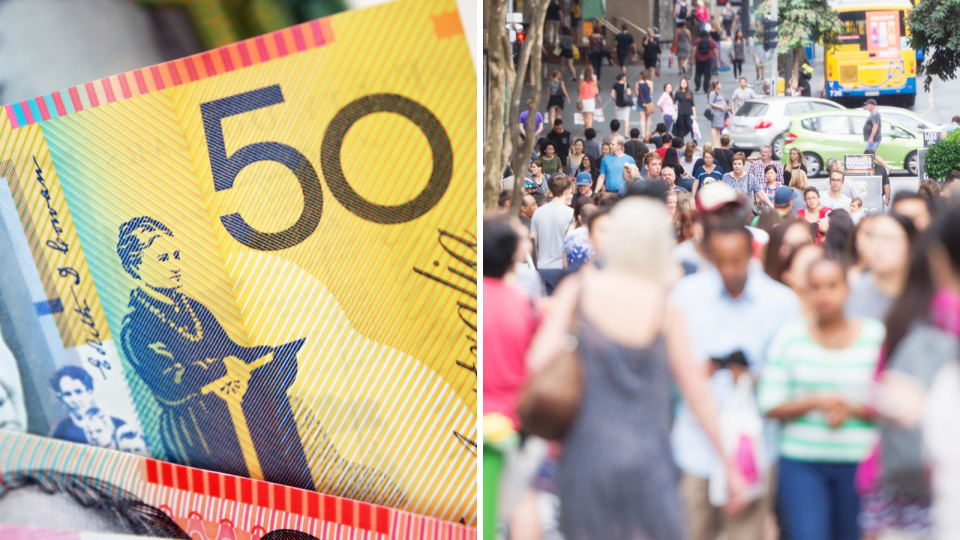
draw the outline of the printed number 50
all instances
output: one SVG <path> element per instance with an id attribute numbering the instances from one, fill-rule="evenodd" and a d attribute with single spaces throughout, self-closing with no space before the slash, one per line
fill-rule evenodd
<path id="1" fill-rule="evenodd" d="M 453 168 L 453 153 L 448 136 L 440 121 L 425 107 L 407 98 L 392 94 L 375 94 L 355 100 L 341 109 L 330 123 L 324 136 L 321 151 L 321 166 L 329 188 L 338 201 L 352 213 L 363 219 L 383 224 L 395 224 L 410 221 L 424 215 L 441 199 L 449 184 Z M 292 147 L 278 142 L 259 142 L 242 147 L 231 155 L 226 154 L 221 119 L 285 102 L 279 84 L 201 104 L 201 112 L 211 165 L 215 191 L 229 190 L 242 169 L 255 162 L 272 161 L 284 165 L 298 178 L 304 198 L 303 211 L 295 224 L 281 232 L 263 232 L 252 228 L 238 212 L 220 217 L 221 222 L 232 237 L 252 249 L 271 251 L 289 248 L 300 244 L 316 230 L 322 214 L 323 191 L 316 170 L 307 157 Z M 433 163 L 432 174 L 426 187 L 415 198 L 402 204 L 392 206 L 376 204 L 360 196 L 350 185 L 344 176 L 340 161 L 341 145 L 348 130 L 361 118 L 379 112 L 401 114 L 420 128 L 431 146 Z"/>

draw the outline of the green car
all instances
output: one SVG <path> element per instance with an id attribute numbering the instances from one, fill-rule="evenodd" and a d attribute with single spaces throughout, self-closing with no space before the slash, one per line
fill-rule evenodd
<path id="1" fill-rule="evenodd" d="M 810 178 L 823 172 L 825 162 L 830 158 L 836 158 L 842 162 L 845 154 L 863 154 L 866 146 L 863 136 L 863 127 L 869 114 L 866 110 L 850 109 L 830 111 L 824 110 L 794 115 L 788 133 L 784 136 L 786 161 L 789 150 L 796 148 L 802 151 Z M 881 130 L 882 138 L 877 153 L 893 170 L 903 170 L 914 176 L 918 175 L 918 150 L 923 147 L 922 134 L 898 122 L 884 119 L 881 112 Z"/>

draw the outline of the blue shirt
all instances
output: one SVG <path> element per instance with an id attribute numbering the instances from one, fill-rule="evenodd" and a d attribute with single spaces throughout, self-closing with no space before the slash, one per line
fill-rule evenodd
<path id="1" fill-rule="evenodd" d="M 609 154 L 602 159 L 600 167 L 600 174 L 605 176 L 605 186 L 607 191 L 617 193 L 625 181 L 622 177 L 625 164 L 631 164 L 636 165 L 635 160 L 630 156 L 626 154 L 619 158 L 613 154 Z"/>
<path id="2" fill-rule="evenodd" d="M 683 313 L 691 348 L 696 360 L 702 363 L 712 358 L 722 358 L 738 350 L 742 351 L 748 362 L 750 371 L 754 378 L 759 377 L 766 361 L 768 349 L 780 327 L 801 317 L 801 307 L 797 297 L 790 289 L 767 276 L 759 266 L 751 264 L 744 290 L 738 298 L 732 298 L 725 289 L 719 272 L 712 268 L 682 278 L 671 292 L 671 299 Z M 686 404 L 682 403 L 678 411 L 671 436 L 675 461 L 682 470 L 697 477 L 708 478 L 714 466 L 719 463 L 717 455 L 709 439 Z M 711 394 L 718 411 L 733 393 L 735 385 L 731 372 L 724 369 L 716 372 L 709 382 Z M 777 457 L 776 422 L 766 421 L 765 426 L 766 453 L 771 464 Z"/>
<path id="3" fill-rule="evenodd" d="M 957 129 L 960 125 L 957 124 L 951 121 L 943 131 L 948 133 L 953 131 Z"/>

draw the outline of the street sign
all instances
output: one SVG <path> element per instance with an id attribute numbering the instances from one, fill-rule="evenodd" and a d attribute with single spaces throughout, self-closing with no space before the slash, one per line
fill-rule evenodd
<path id="1" fill-rule="evenodd" d="M 844 176 L 869 176 L 874 174 L 874 155 L 870 154 L 860 154 L 856 155 L 844 155 Z"/>
<path id="2" fill-rule="evenodd" d="M 923 130 L 924 149 L 938 142 L 943 139 L 944 132 L 938 130 Z"/>

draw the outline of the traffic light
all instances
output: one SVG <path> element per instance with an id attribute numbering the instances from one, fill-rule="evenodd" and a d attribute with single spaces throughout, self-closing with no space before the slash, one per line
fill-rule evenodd
<path id="1" fill-rule="evenodd" d="M 523 43 L 525 39 L 525 32 L 519 30 L 516 34 L 517 41 L 520 43 Z"/>
<path id="2" fill-rule="evenodd" d="M 777 20 L 765 19 L 763 21 L 763 46 L 764 50 L 771 50 L 776 49 L 778 38 Z"/>

